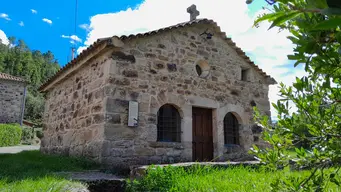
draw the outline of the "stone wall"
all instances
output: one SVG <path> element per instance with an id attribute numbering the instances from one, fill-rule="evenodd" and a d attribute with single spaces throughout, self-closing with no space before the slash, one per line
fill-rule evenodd
<path id="1" fill-rule="evenodd" d="M 108 165 L 123 168 L 135 164 L 167 163 L 192 161 L 192 106 L 212 108 L 213 126 L 214 156 L 217 160 L 238 159 L 242 158 L 253 143 L 259 144 L 259 129 L 253 128 L 252 117 L 252 105 L 256 104 L 264 113 L 270 115 L 270 107 L 268 99 L 268 87 L 264 78 L 244 61 L 222 38 L 214 36 L 210 41 L 198 35 L 212 26 L 201 25 L 194 27 L 188 27 L 160 33 L 153 36 L 126 40 L 122 48 L 116 48 L 101 54 L 98 58 L 93 58 L 78 70 L 68 76 L 48 91 L 46 98 L 44 121 L 44 137 L 42 141 L 41 150 L 46 153 L 54 153 L 75 156 L 83 156 L 91 158 Z M 160 107 L 166 103 L 173 104 L 177 108 L 181 116 L 181 143 L 157 142 L 157 113 Z M 240 124 L 240 146 L 232 149 L 224 145 L 223 124 L 223 119 L 228 112 L 232 112 L 237 118 Z M 137 101 L 139 105 L 139 119 L 137 127 L 128 127 L 128 109 L 129 101 Z M 246 79 L 241 81 L 243 69 L 248 69 Z M 202 75 L 197 75 L 196 64 L 201 65 Z"/>
<path id="2" fill-rule="evenodd" d="M 24 94 L 25 84 L 22 82 L 7 80 L 0 79 L 0 123 L 20 123 L 21 121 L 22 106 L 24 101 Z"/>
<path id="3" fill-rule="evenodd" d="M 104 109 L 104 90 L 106 71 L 105 66 L 109 61 L 105 54 L 84 64 L 81 69 L 53 87 L 47 94 L 46 99 L 43 130 L 44 134 L 41 144 L 41 151 L 47 153 L 60 154 L 74 156 L 81 156 L 88 157 L 95 160 L 100 161 L 100 155 L 103 142 L 103 124 L 105 116 Z"/>
<path id="4" fill-rule="evenodd" d="M 115 51 L 112 55 L 108 83 L 105 87 L 106 111 L 104 130 L 105 143 L 103 147 L 102 159 L 105 163 L 118 166 L 137 164 L 166 163 L 184 161 L 192 161 L 192 106 L 204 107 L 213 109 L 214 156 L 219 160 L 242 158 L 253 143 L 259 143 L 259 132 L 252 130 L 252 108 L 251 103 L 255 103 L 264 113 L 270 115 L 270 107 L 268 99 L 268 86 L 263 78 L 253 69 L 220 37 L 214 37 L 210 40 L 198 36 L 210 26 L 201 25 L 201 26 L 174 30 L 147 37 L 129 40 L 121 51 Z M 182 118 L 182 134 L 180 143 L 173 143 L 157 142 L 157 131 L 156 122 L 158 108 L 167 103 L 173 104 L 178 108 Z M 224 146 L 223 125 L 223 119 L 227 112 L 233 112 L 240 122 L 240 147 L 231 149 Z M 127 127 L 128 113 L 128 103 L 131 99 L 139 102 L 139 126 L 134 128 Z M 196 64 L 202 60 L 207 61 L 210 71 L 207 77 L 203 78 L 196 73 Z M 241 81 L 241 70 L 249 68 L 246 81 Z"/>

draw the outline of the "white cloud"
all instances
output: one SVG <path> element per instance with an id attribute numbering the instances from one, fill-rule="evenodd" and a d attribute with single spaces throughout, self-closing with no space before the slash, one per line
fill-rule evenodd
<path id="1" fill-rule="evenodd" d="M 233 41 L 247 53 L 256 64 L 268 74 L 275 78 L 279 82 L 283 82 L 290 85 L 294 80 L 296 75 L 301 76 L 305 71 L 297 69 L 291 74 L 284 76 L 282 75 L 293 69 L 284 68 L 278 69 L 278 67 L 288 64 L 287 55 L 292 52 L 293 46 L 290 41 L 286 38 L 290 33 L 284 31 L 280 33 L 275 29 L 268 31 L 269 23 L 261 24 L 259 28 L 252 28 L 255 19 L 255 15 L 251 16 L 247 4 L 242 0 L 215 0 L 213 4 L 210 0 L 146 0 L 134 9 L 129 8 L 119 12 L 94 15 L 90 20 L 90 25 L 83 25 L 88 27 L 89 31 L 83 46 L 78 48 L 79 53 L 98 39 L 115 35 L 121 35 L 134 34 L 149 31 L 187 21 L 189 20 L 189 15 L 186 10 L 191 5 L 195 3 L 200 13 L 199 18 L 204 18 L 213 19 L 227 35 L 232 37 Z M 276 102 L 278 98 L 278 85 L 270 86 L 269 97 L 271 102 Z M 271 107 L 272 116 L 276 116 L 274 109 Z"/>
<path id="2" fill-rule="evenodd" d="M 91 29 L 90 26 L 87 24 L 83 24 L 79 25 L 79 27 L 87 31 L 88 33 Z"/>
<path id="3" fill-rule="evenodd" d="M 37 14 L 37 10 L 33 9 L 31 9 L 31 11 L 33 14 Z"/>
<path id="4" fill-rule="evenodd" d="M 76 42 L 80 42 L 81 44 L 82 40 L 82 38 L 81 40 L 78 36 L 74 35 L 69 36 L 65 35 L 60 36 L 63 38 L 70 39 L 70 43 L 75 44 Z"/>
<path id="5" fill-rule="evenodd" d="M 3 44 L 8 45 L 9 43 L 8 39 L 5 33 L 3 33 L 5 32 L 0 29 L 0 39 Z"/>
<path id="6" fill-rule="evenodd" d="M 18 24 L 22 27 L 24 26 L 24 22 L 22 21 L 21 20 Z"/>
<path id="7" fill-rule="evenodd" d="M 0 18 L 4 19 L 8 21 L 12 20 L 10 19 L 8 14 L 4 13 L 1 13 L 0 16 Z"/>
<path id="8" fill-rule="evenodd" d="M 43 18 L 42 21 L 47 23 L 51 25 L 52 25 L 53 22 L 51 22 L 53 21 L 46 18 Z"/>

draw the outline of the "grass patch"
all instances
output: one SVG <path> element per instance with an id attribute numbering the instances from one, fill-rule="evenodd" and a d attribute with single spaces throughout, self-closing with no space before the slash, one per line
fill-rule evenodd
<path id="1" fill-rule="evenodd" d="M 210 191 L 239 192 L 261 191 L 264 192 L 271 191 L 271 183 L 279 178 L 283 179 L 290 176 L 291 177 L 298 178 L 309 175 L 308 171 L 292 172 L 287 170 L 272 172 L 267 171 L 263 169 L 258 169 L 247 167 L 233 167 L 226 169 L 196 166 L 186 170 L 182 167 L 170 167 L 150 169 L 149 168 L 147 176 L 140 180 L 128 183 L 127 191 L 166 191 L 189 192 L 193 191 L 198 192 Z M 329 184 L 329 191 L 341 191 L 335 184 Z"/>
<path id="2" fill-rule="evenodd" d="M 69 171 L 80 171 L 93 169 L 97 169 L 98 165 L 90 161 L 78 158 L 64 157 L 52 155 L 44 155 L 37 151 L 26 151 L 16 154 L 0 154 L 0 191 L 68 191 L 69 188 L 74 188 L 85 187 L 84 185 L 78 182 L 70 181 L 60 176 L 55 175 L 56 172 Z"/>
<path id="3" fill-rule="evenodd" d="M 0 147 L 10 146 L 14 146 L 20 144 L 22 134 L 22 130 L 19 124 L 0 124 Z"/>
<path id="4" fill-rule="evenodd" d="M 64 191 L 62 192 L 71 191 L 84 191 L 87 187 L 83 184 L 79 182 L 71 181 L 67 180 L 63 178 L 60 178 L 49 176 L 37 179 L 25 179 L 18 181 L 12 182 L 8 182 L 5 180 L 0 180 L 0 191 L 9 192 L 34 192 L 39 191 L 43 192 L 47 191 L 52 192 L 59 192 Z"/>

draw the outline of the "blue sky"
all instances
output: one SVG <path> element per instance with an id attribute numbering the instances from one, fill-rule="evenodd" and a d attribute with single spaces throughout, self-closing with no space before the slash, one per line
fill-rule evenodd
<path id="1" fill-rule="evenodd" d="M 85 0 L 78 0 L 78 11 L 76 27 L 76 33 L 74 28 L 75 6 L 76 0 L 43 1 L 39 0 L 30 1 L 24 0 L 2 1 L 0 9 L 0 38 L 14 36 L 25 41 L 31 49 L 37 49 L 43 52 L 51 50 L 62 66 L 66 64 L 71 54 L 71 46 L 75 46 L 78 54 L 99 38 L 117 35 L 124 35 L 140 33 L 172 25 L 189 20 L 189 14 L 185 11 L 190 5 L 195 4 L 200 12 L 199 18 L 207 18 L 215 20 L 223 31 L 234 40 L 260 68 L 279 82 L 290 84 L 294 81 L 295 77 L 305 74 L 302 69 L 293 69 L 293 64 L 287 60 L 287 55 L 292 53 L 293 46 L 286 37 L 290 34 L 285 31 L 278 33 L 277 29 L 267 30 L 270 24 L 266 23 L 261 24 L 259 28 L 252 27 L 255 16 L 264 11 L 261 7 L 266 5 L 265 0 L 256 0 L 252 5 L 247 5 L 244 0 L 99 0 L 95 1 Z M 269 96 L 271 102 L 276 102 L 278 90 L 277 86 L 271 86 Z"/>
<path id="2" fill-rule="evenodd" d="M 11 1 L 5 1 L 1 3 L 0 14 L 7 14 L 10 20 L 0 18 L 0 29 L 4 31 L 7 36 L 14 36 L 23 40 L 33 49 L 37 49 L 43 51 L 51 50 L 59 61 L 61 65 L 64 65 L 70 53 L 70 42 L 66 39 L 62 39 L 60 35 L 67 35 L 74 34 L 75 0 L 66 0 L 50 1 L 36 0 L 32 1 L 22 0 L 15 0 Z M 77 35 L 81 38 L 86 38 L 86 31 L 78 27 L 79 24 L 88 23 L 91 16 L 102 13 L 114 12 L 127 9 L 129 7 L 134 7 L 142 1 L 140 0 L 126 0 L 122 1 L 112 0 L 99 0 L 94 3 L 94 1 L 88 0 L 79 0 L 78 5 L 78 16 Z M 45 18 L 52 21 L 51 25 L 41 20 Z M 37 11 L 36 13 L 32 13 L 31 8 Z M 23 26 L 18 25 L 22 21 L 25 25 Z"/>
<path id="3" fill-rule="evenodd" d="M 4 31 L 7 37 L 12 36 L 22 39 L 33 49 L 37 49 L 43 51 L 51 50 L 59 61 L 62 66 L 67 62 L 67 58 L 70 57 L 70 49 L 71 45 L 69 40 L 61 38 L 61 35 L 69 36 L 74 34 L 75 29 L 74 28 L 75 24 L 74 20 L 75 16 L 75 8 L 76 0 L 68 0 L 50 1 L 36 0 L 32 1 L 22 0 L 15 0 L 11 1 L 3 1 L 0 10 L 0 14 L 6 14 L 10 20 L 6 18 L 0 18 L 0 30 Z M 127 10 L 129 8 L 133 9 L 143 2 L 142 0 L 97 0 L 95 4 L 93 0 L 78 0 L 78 9 L 76 35 L 81 39 L 86 39 L 87 31 L 78 26 L 82 24 L 89 24 L 91 17 L 98 14 L 111 13 Z M 259 10 L 264 2 L 259 0 L 250 6 L 250 14 L 254 14 L 255 11 Z M 52 21 L 52 25 L 42 21 L 45 18 Z M 22 22 L 23 26 L 18 25 Z"/>

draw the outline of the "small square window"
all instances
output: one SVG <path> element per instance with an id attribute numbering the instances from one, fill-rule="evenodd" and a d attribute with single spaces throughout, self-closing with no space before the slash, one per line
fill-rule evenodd
<path id="1" fill-rule="evenodd" d="M 244 81 L 248 81 L 248 75 L 249 69 L 242 69 L 241 74 L 241 80 Z"/>

